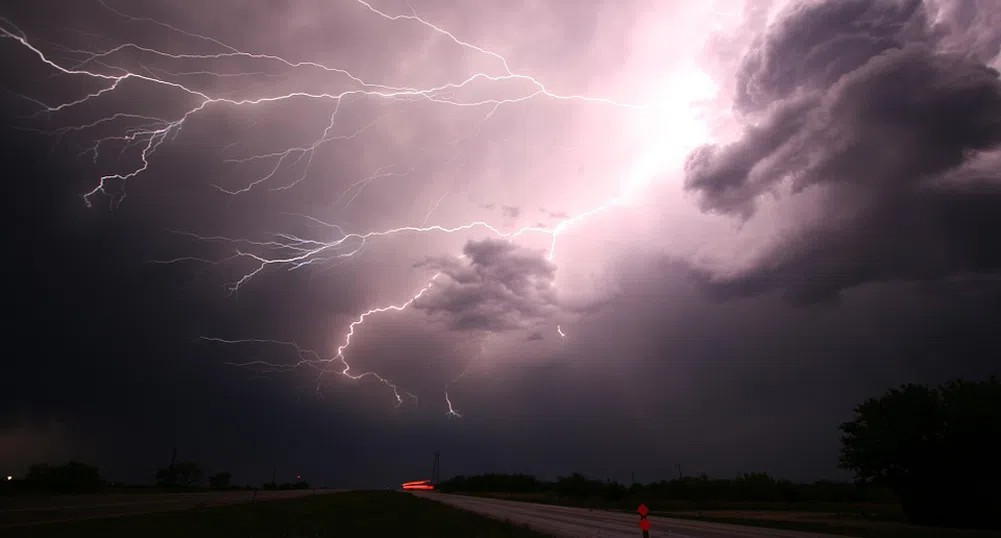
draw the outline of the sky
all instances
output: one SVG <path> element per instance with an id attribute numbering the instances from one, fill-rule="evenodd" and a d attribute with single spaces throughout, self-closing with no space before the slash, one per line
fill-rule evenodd
<path id="1" fill-rule="evenodd" d="M 850 419 L 855 405 L 900 384 L 997 375 L 1001 351 L 1001 106 L 1001 8 L 990 0 L 495 1 L 373 0 L 236 2 L 41 0 L 0 9 L 4 168 L 7 172 L 6 353 L 0 390 L 0 467 L 17 475 L 33 462 L 78 459 L 97 464 L 108 479 L 146 483 L 173 451 L 246 484 L 299 477 L 334 487 L 379 487 L 429 477 L 435 450 L 441 450 L 441 475 L 520 471 L 549 479 L 575 472 L 622 481 L 668 479 L 677 474 L 763 472 L 794 480 L 850 479 L 837 465 L 840 423 Z"/>

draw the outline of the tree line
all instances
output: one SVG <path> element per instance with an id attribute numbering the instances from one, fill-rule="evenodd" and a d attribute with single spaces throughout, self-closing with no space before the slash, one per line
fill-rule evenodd
<path id="1" fill-rule="evenodd" d="M 765 473 L 746 473 L 731 479 L 713 479 L 704 474 L 647 483 L 622 484 L 616 481 L 594 479 L 578 472 L 552 481 L 540 480 L 533 476 L 522 474 L 488 474 L 472 476 L 456 476 L 435 486 L 442 492 L 469 493 L 549 493 L 577 504 L 602 504 L 625 508 L 634 508 L 640 502 L 650 503 L 656 501 L 687 501 L 709 507 L 714 502 L 741 502 L 752 503 L 775 502 L 853 502 L 857 503 L 892 502 L 896 500 L 891 491 L 870 485 L 829 481 L 801 483 L 777 479 Z"/>
<path id="2" fill-rule="evenodd" d="M 993 377 L 983 381 L 951 381 L 937 387 L 914 384 L 903 385 L 855 406 L 852 419 L 838 426 L 842 434 L 839 467 L 854 472 L 855 482 L 843 483 L 824 481 L 802 484 L 774 478 L 764 473 L 751 473 L 724 480 L 701 476 L 626 485 L 608 480 L 596 480 L 577 473 L 548 482 L 525 474 L 490 474 L 474 476 L 456 476 L 435 486 L 445 492 L 509 494 L 544 493 L 570 503 L 630 508 L 642 501 L 653 508 L 676 501 L 701 503 L 724 502 L 819 502 L 898 503 L 908 521 L 918 524 L 996 529 L 1001 528 L 1001 380 Z"/>
<path id="3" fill-rule="evenodd" d="M 25 476 L 13 478 L 0 483 L 0 491 L 44 493 L 94 493 L 119 487 L 148 487 L 148 485 L 128 485 L 103 479 L 97 466 L 72 460 L 61 464 L 38 463 L 31 466 Z M 192 461 L 181 461 L 158 469 L 152 476 L 157 487 L 164 489 L 257 489 L 251 486 L 241 486 L 232 484 L 232 474 L 227 471 L 216 472 L 206 477 L 204 468 L 200 463 Z M 310 489 L 310 484 L 306 481 L 288 482 L 279 483 L 272 481 L 261 484 L 260 488 L 269 490 Z"/>

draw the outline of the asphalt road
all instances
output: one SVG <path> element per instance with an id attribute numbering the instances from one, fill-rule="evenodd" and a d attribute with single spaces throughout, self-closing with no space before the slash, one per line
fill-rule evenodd
<path id="1" fill-rule="evenodd" d="M 115 494 L 51 496 L 22 496 L 0 497 L 0 530 L 7 527 L 112 517 L 195 508 L 201 506 L 235 504 L 254 501 L 254 491 L 225 491 L 223 492 Z M 256 500 L 261 501 L 299 497 L 313 494 L 314 490 L 262 490 L 257 492 Z M 330 493 L 337 490 L 318 490 L 314 493 Z"/>
<path id="2" fill-rule="evenodd" d="M 417 496 L 436 500 L 460 508 L 498 519 L 508 520 L 518 524 L 525 524 L 536 530 L 562 537 L 593 538 L 640 538 L 639 515 L 633 514 L 557 506 L 446 494 L 435 492 L 413 492 Z M 650 538 L 693 538 L 831 538 L 833 535 L 703 522 L 657 517 L 648 517 L 651 523 Z"/>

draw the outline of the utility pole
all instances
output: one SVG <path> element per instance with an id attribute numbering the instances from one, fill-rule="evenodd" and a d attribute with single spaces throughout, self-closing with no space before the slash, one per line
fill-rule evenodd
<path id="1" fill-rule="evenodd" d="M 276 465 L 274 465 L 273 467 L 272 482 L 271 480 L 272 489 L 277 489 L 276 478 Z"/>
<path id="2" fill-rule="evenodd" d="M 631 480 L 630 484 L 632 484 L 636 483 L 635 478 L 635 472 L 631 472 Z"/>
<path id="3" fill-rule="evenodd" d="M 681 467 L 681 463 L 677 464 L 678 476 L 679 480 L 682 480 L 683 478 Z"/>

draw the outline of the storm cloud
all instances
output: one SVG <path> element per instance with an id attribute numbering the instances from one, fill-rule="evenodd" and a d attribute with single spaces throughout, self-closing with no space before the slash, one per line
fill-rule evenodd
<path id="1" fill-rule="evenodd" d="M 0 396 L 0 456 L 16 475 L 39 458 L 93 460 L 108 478 L 144 483 L 173 453 L 232 473 L 240 485 L 305 476 L 316 485 L 368 488 L 424 477 L 436 449 L 442 453 L 442 476 L 497 471 L 659 480 L 684 472 L 724 476 L 761 470 L 790 479 L 837 478 L 838 425 L 861 400 L 898 384 L 995 373 L 1001 344 L 999 254 L 991 239 L 999 230 L 998 51 L 1001 8 L 995 1 L 650 0 L 445 2 L 437 0 L 237 2 L 39 0 L 0 8 L 0 60 L 8 92 L 0 92 L 0 156 L 16 176 L 7 195 L 10 321 L 5 327 L 12 350 Z M 92 73 L 62 74 L 39 56 Z M 108 77 L 137 72 L 114 86 Z"/>
<path id="2" fill-rule="evenodd" d="M 1001 267 L 1001 250 L 992 232 L 1001 228 L 1001 169 L 996 151 L 1001 147 L 1001 82 L 997 71 L 981 63 L 983 54 L 963 54 L 940 46 L 949 36 L 930 26 L 923 2 L 849 1 L 801 4 L 791 8 L 745 57 L 735 106 L 749 114 L 743 135 L 730 144 L 704 146 L 691 153 L 686 164 L 686 188 L 698 195 L 702 209 L 753 220 L 764 196 L 779 197 L 778 204 L 809 204 L 816 217 L 776 243 L 760 263 L 731 278 L 716 281 L 717 291 L 742 295 L 778 288 L 801 300 L 823 299 L 868 281 L 925 280 L 995 271 Z"/>
<path id="3" fill-rule="evenodd" d="M 453 330 L 484 330 L 497 332 L 527 329 L 545 321 L 559 311 L 558 300 L 552 287 L 556 266 L 545 258 L 545 251 L 529 249 L 505 240 L 486 239 L 467 243 L 461 257 L 441 257 L 427 260 L 417 265 L 435 270 L 439 275 L 428 291 L 415 301 L 414 306 L 434 318 L 442 320 Z"/>

